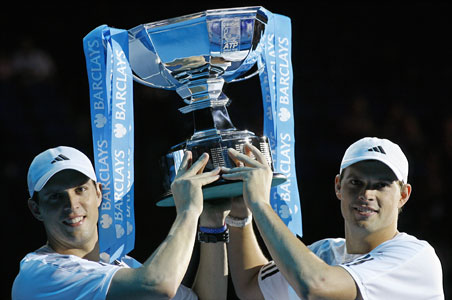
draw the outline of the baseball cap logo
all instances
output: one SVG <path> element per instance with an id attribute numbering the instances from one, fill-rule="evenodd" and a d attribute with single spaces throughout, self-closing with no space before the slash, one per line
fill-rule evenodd
<path id="1" fill-rule="evenodd" d="M 383 154 L 387 154 L 386 153 L 383 148 L 384 147 L 378 146 L 377 147 L 373 147 L 368 149 L 369 152 L 378 152 Z"/>
<path id="2" fill-rule="evenodd" d="M 58 161 L 69 160 L 70 160 L 70 159 L 62 154 L 59 155 L 52 160 L 51 164 L 53 164 Z"/>

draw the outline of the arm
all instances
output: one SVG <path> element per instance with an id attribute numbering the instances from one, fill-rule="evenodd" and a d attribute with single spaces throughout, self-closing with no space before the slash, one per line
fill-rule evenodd
<path id="1" fill-rule="evenodd" d="M 135 269 L 123 268 L 117 271 L 113 278 L 107 295 L 107 299 L 126 299 L 131 299 L 130 294 L 136 299 L 146 298 L 165 299 L 173 298 L 182 281 L 188 267 L 191 257 L 197 229 L 197 223 L 203 207 L 202 186 L 219 179 L 219 169 L 204 173 L 202 172 L 208 160 L 208 155 L 201 156 L 191 167 L 191 152 L 187 151 L 182 162 L 176 177 L 171 186 L 176 206 L 177 215 L 168 235 L 162 243 L 140 268 Z"/>
<path id="2" fill-rule="evenodd" d="M 265 159 L 258 149 L 252 146 L 247 146 L 257 159 L 253 159 L 248 156 L 231 149 L 230 154 L 232 158 L 243 162 L 245 166 L 232 169 L 222 178 L 235 180 L 240 179 L 244 181 L 244 189 L 243 194 L 246 205 L 252 211 L 254 219 L 261 235 L 269 251 L 281 272 L 301 298 L 348 299 L 356 299 L 358 291 L 354 281 L 350 274 L 341 267 L 328 265 L 313 253 L 300 241 L 295 237 L 273 210 L 269 202 L 272 172 Z"/>
<path id="3" fill-rule="evenodd" d="M 267 259 L 260 248 L 254 232 L 252 222 L 244 227 L 237 227 L 229 226 L 230 232 L 230 242 L 228 245 L 228 259 L 230 267 L 232 280 L 236 293 L 240 299 L 264 299 L 258 284 L 258 278 L 259 272 L 262 266 L 268 263 Z M 239 219 L 243 219 L 247 217 L 251 214 L 244 204 L 242 197 L 233 199 L 231 211 L 229 215 Z"/>
<path id="4" fill-rule="evenodd" d="M 200 260 L 197 273 L 193 285 L 193 289 L 200 299 L 213 299 L 217 300 L 226 299 L 227 295 L 228 281 L 228 267 L 226 251 L 226 243 L 222 242 L 216 243 L 200 243 Z M 229 199 L 220 200 L 216 199 L 204 203 L 204 208 L 200 218 L 199 226 L 211 228 L 217 228 L 222 227 L 225 223 L 225 218 L 230 208 L 230 203 Z"/>

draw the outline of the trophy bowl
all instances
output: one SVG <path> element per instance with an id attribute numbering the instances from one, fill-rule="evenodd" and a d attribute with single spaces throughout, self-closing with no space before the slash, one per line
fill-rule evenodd
<path id="1" fill-rule="evenodd" d="M 259 70 L 249 74 L 259 59 L 264 45 L 265 28 L 268 20 L 266 10 L 261 7 L 244 7 L 242 8 L 216 9 L 155 22 L 139 25 L 129 30 L 129 59 L 135 81 L 150 87 L 176 91 L 181 97 L 186 105 L 178 109 L 183 114 L 192 113 L 194 121 L 194 134 L 187 140 L 171 148 L 161 161 L 163 176 L 163 185 L 165 192 L 157 203 L 158 206 L 174 206 L 170 186 L 175 177 L 185 150 L 192 151 L 194 161 L 206 151 L 209 155 L 209 161 L 204 170 L 209 171 L 219 166 L 231 168 L 235 165 L 226 153 L 229 147 L 243 153 L 244 144 L 253 144 L 263 153 L 270 167 L 274 170 L 270 146 L 266 136 L 256 136 L 252 131 L 235 129 L 227 109 L 231 101 L 222 91 L 224 84 L 244 80 L 258 74 Z M 243 185 L 241 181 L 228 181 L 221 179 L 202 188 L 205 200 L 233 197 L 242 195 Z M 272 185 L 275 186 L 287 180 L 286 176 L 274 172 Z"/>

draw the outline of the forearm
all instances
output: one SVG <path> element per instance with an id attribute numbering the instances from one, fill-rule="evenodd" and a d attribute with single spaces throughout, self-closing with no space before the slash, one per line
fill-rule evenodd
<path id="1" fill-rule="evenodd" d="M 228 266 L 225 242 L 209 243 L 200 242 L 200 257 L 198 269 L 193 285 L 193 289 L 201 300 L 208 300 L 212 299 L 219 300 L 227 298 L 228 278 Z M 221 201 L 217 200 L 215 204 L 209 203 L 205 203 L 204 208 L 199 221 L 199 226 L 209 228 L 220 228 L 224 226 L 224 220 L 230 205 L 230 201 Z"/>
<path id="2" fill-rule="evenodd" d="M 194 291 L 198 296 L 200 300 L 216 300 L 227 299 L 228 277 L 228 265 L 226 251 L 226 245 L 223 241 L 218 243 L 201 243 L 200 248 L 200 260 L 197 274 L 193 286 Z"/>
<path id="3" fill-rule="evenodd" d="M 167 237 L 141 267 L 136 269 L 130 268 L 120 268 L 115 274 L 109 288 L 107 299 L 151 299 L 169 299 L 175 296 L 176 292 L 182 281 L 189 264 L 191 258 L 197 226 L 198 215 L 188 211 L 184 213 L 178 214 L 173 224 Z"/>
<path id="4" fill-rule="evenodd" d="M 258 275 L 261 268 L 264 265 L 268 262 L 261 249 L 254 233 L 252 223 L 251 223 L 242 228 L 230 226 L 230 242 L 228 245 L 228 260 L 233 282 L 236 292 L 241 299 L 263 299 L 258 283 Z"/>
<path id="5" fill-rule="evenodd" d="M 354 282 L 345 270 L 339 267 L 333 267 L 328 265 L 311 251 L 292 233 L 273 210 L 268 203 L 260 202 L 256 202 L 251 209 L 258 228 L 268 249 L 279 269 L 297 293 L 301 298 L 316 297 L 332 297 L 332 299 L 344 299 L 356 297 L 356 291 Z"/>
<path id="6" fill-rule="evenodd" d="M 154 285 L 158 289 L 162 289 L 164 294 L 169 290 L 169 294 L 176 293 L 177 289 L 181 283 L 187 270 L 192 254 L 197 229 L 198 215 L 188 211 L 177 215 L 173 224 L 167 237 L 142 266 L 142 272 L 150 285 Z"/>
<path id="7" fill-rule="evenodd" d="M 260 233 L 272 257 L 283 275 L 301 298 L 355 299 L 357 295 L 356 285 L 350 274 L 339 266 L 329 266 L 314 254 L 300 241 L 296 238 L 273 210 L 269 202 L 271 185 L 273 173 L 266 160 L 265 156 L 253 145 L 246 145 L 245 155 L 233 149 L 229 149 L 229 154 L 233 160 L 242 162 L 245 166 L 224 170 L 223 178 L 231 180 L 243 180 L 243 197 L 247 206 L 251 211 Z M 251 154 L 255 155 L 255 159 L 251 158 Z M 230 253 L 234 252 L 230 249 Z"/>

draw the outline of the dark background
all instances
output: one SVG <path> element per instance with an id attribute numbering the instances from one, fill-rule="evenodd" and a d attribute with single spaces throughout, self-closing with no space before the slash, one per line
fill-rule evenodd
<path id="1" fill-rule="evenodd" d="M 214 8 L 260 5 L 291 18 L 293 34 L 292 57 L 294 76 L 294 112 L 296 116 L 296 160 L 303 219 L 304 242 L 308 244 L 322 238 L 343 236 L 343 223 L 333 185 L 342 155 L 349 144 L 364 136 L 386 137 L 400 145 L 410 160 L 409 182 L 413 185 L 413 193 L 400 217 L 399 229 L 429 241 L 435 248 L 442 262 L 446 297 L 451 294 L 450 218 L 451 200 L 448 187 L 451 181 L 452 149 L 452 113 L 450 109 L 452 73 L 450 38 L 451 22 L 451 5 L 446 2 L 418 1 L 392 2 L 312 1 L 308 2 L 282 1 L 225 1 L 149 2 L 115 4 L 105 1 L 63 6 L 15 4 L 1 10 L 0 85 L 0 153 L 2 158 L 0 189 L 5 207 L 2 233 L 4 244 L 4 270 L 7 280 L 2 283 L 2 298 L 7 299 L 22 256 L 46 243 L 42 225 L 33 218 L 27 207 L 26 173 L 33 156 L 48 148 L 62 145 L 75 146 L 92 157 L 92 145 L 89 112 L 89 93 L 82 38 L 101 23 L 126 30 L 140 24 Z M 158 159 L 172 146 L 192 135 L 191 116 L 181 115 L 177 110 L 183 103 L 175 92 L 154 89 L 134 84 L 135 124 L 135 188 L 136 246 L 131 255 L 141 261 L 147 258 L 165 237 L 175 216 L 174 208 L 158 208 L 154 205 L 161 192 Z M 247 81 L 226 86 L 225 92 L 232 100 L 230 114 L 236 127 L 262 133 L 259 79 L 254 78 Z"/>

